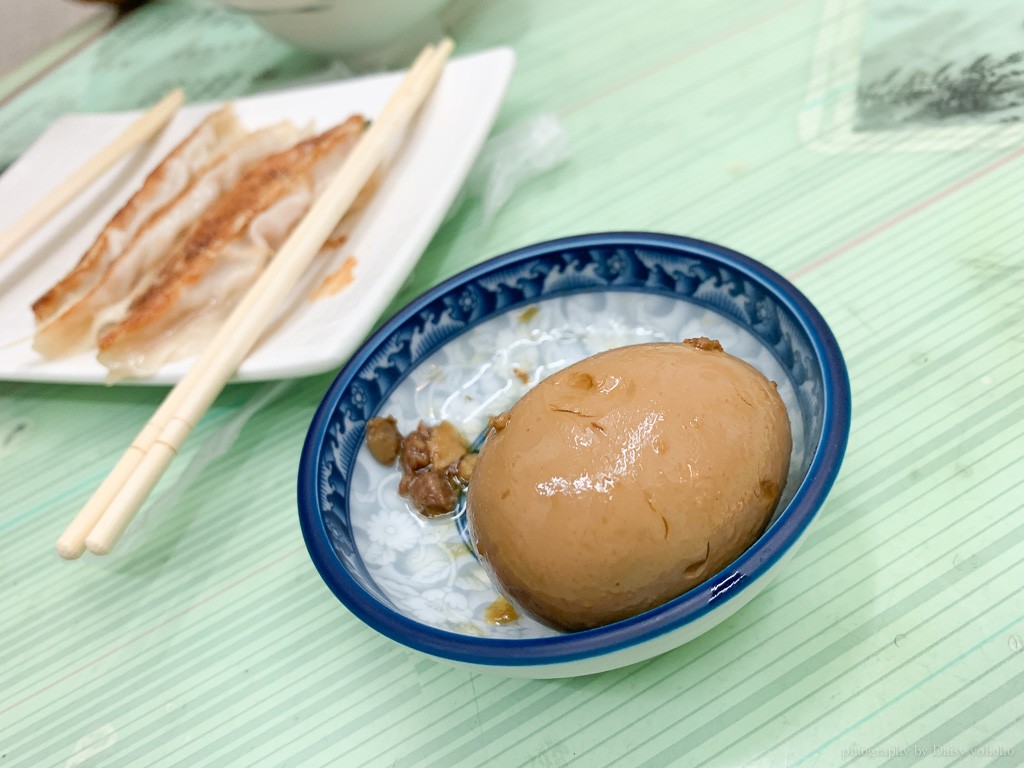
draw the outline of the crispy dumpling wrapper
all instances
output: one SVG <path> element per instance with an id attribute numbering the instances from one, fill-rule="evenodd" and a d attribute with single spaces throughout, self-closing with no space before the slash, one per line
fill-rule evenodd
<path id="1" fill-rule="evenodd" d="M 37 330 L 33 347 L 46 357 L 58 357 L 94 348 L 104 327 L 121 319 L 133 298 L 141 293 L 173 253 L 176 245 L 201 218 L 206 210 L 237 183 L 244 173 L 268 157 L 295 144 L 304 135 L 291 123 L 284 122 L 248 134 L 228 153 L 218 158 L 196 176 L 182 192 L 153 215 L 109 266 L 94 286 L 58 315 Z"/>
<path id="2" fill-rule="evenodd" d="M 64 311 L 99 282 L 106 270 L 156 212 L 180 195 L 198 174 L 216 158 L 231 150 L 244 138 L 246 132 L 230 106 L 225 106 L 207 117 L 150 173 L 141 187 L 111 219 L 73 269 L 33 303 L 32 308 L 37 323 L 43 323 Z"/>
<path id="3" fill-rule="evenodd" d="M 151 375 L 166 363 L 194 354 L 212 337 L 340 167 L 364 130 L 366 119 L 355 115 L 340 125 L 270 157 L 246 172 L 236 185 L 215 201 L 177 246 L 154 282 L 132 302 L 123 319 L 108 328 L 100 338 L 98 360 L 109 368 L 108 382 Z"/>

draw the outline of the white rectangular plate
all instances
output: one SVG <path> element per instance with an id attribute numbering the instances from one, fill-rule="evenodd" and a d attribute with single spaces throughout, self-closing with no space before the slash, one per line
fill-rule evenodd
<path id="1" fill-rule="evenodd" d="M 296 291 L 237 373 L 236 380 L 265 380 L 309 375 L 338 367 L 371 329 L 428 244 L 460 188 L 495 118 L 516 61 L 511 49 L 499 48 L 452 60 L 347 241 L 331 263 L 320 263 Z M 75 264 L 113 214 L 141 184 L 147 173 L 219 103 L 184 107 L 156 139 L 118 163 L 0 264 L 0 379 L 102 384 L 107 370 L 88 353 L 46 361 L 31 348 L 35 322 L 29 305 Z M 119 133 L 138 115 L 131 113 L 67 116 L 57 121 L 0 179 L 0 230 L 14 223 L 28 208 Z M 401 81 L 402 73 L 372 76 L 235 100 L 236 111 L 250 129 L 285 119 L 322 130 L 357 112 L 373 119 Z M 309 293 L 350 255 L 356 257 L 355 281 L 333 296 L 311 301 Z M 136 383 L 166 384 L 176 381 L 187 371 L 190 360 L 165 365 L 155 376 Z"/>

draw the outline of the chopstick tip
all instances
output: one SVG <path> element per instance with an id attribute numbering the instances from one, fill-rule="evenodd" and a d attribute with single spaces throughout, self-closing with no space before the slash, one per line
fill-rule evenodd
<path id="1" fill-rule="evenodd" d="M 86 549 L 94 555 L 103 556 L 110 554 L 116 542 L 103 542 L 86 540 Z"/>
<path id="2" fill-rule="evenodd" d="M 84 544 L 81 542 L 70 542 L 62 538 L 57 541 L 56 550 L 59 556 L 65 560 L 74 560 L 79 558 L 84 552 Z"/>

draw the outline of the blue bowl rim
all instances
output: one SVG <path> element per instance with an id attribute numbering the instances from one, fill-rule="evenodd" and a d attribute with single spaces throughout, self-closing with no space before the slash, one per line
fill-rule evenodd
<path id="1" fill-rule="evenodd" d="M 745 584 L 757 581 L 790 550 L 816 515 L 836 479 L 845 451 L 851 422 L 851 397 L 847 369 L 837 342 L 825 320 L 807 298 L 783 276 L 763 264 L 723 246 L 693 238 L 663 233 L 622 231 L 576 235 L 532 244 L 483 261 L 454 275 L 415 298 L 372 334 L 339 371 L 316 411 L 304 442 L 298 474 L 298 504 L 300 527 L 310 556 L 324 583 L 348 609 L 370 627 L 397 642 L 427 654 L 460 662 L 493 667 L 513 667 L 558 664 L 589 659 L 638 645 L 693 622 L 735 598 Z M 671 601 L 635 617 L 591 630 L 545 638 L 507 639 L 464 635 L 430 627 L 396 612 L 366 592 L 347 571 L 335 553 L 320 514 L 317 489 L 320 460 L 331 416 L 344 390 L 381 343 L 422 308 L 452 288 L 473 281 L 490 272 L 558 250 L 617 246 L 652 247 L 696 255 L 722 263 L 761 285 L 789 310 L 810 341 L 822 373 L 823 393 L 822 438 L 816 447 L 806 475 L 791 501 L 765 533 L 729 567 L 707 581 Z"/>

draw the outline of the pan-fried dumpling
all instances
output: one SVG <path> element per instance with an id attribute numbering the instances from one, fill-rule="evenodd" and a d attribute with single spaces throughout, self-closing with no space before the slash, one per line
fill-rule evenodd
<path id="1" fill-rule="evenodd" d="M 284 122 L 249 134 L 228 154 L 220 158 L 199 174 L 185 190 L 153 216 L 109 266 L 97 283 L 76 301 L 36 331 L 33 347 L 46 357 L 57 357 L 94 348 L 101 327 L 122 318 L 132 298 L 144 289 L 171 255 L 177 243 L 210 205 L 234 185 L 245 172 L 268 157 L 296 143 L 303 135 L 290 123 Z"/>
<path id="2" fill-rule="evenodd" d="M 178 196 L 201 170 L 240 142 L 246 133 L 231 107 L 226 106 L 211 114 L 151 172 L 141 187 L 113 217 L 75 267 L 31 306 L 37 322 L 42 323 L 61 312 L 99 282 L 105 270 L 156 211 Z"/>
<path id="3" fill-rule="evenodd" d="M 269 158 L 244 174 L 237 184 L 210 207 L 199 222 L 175 248 L 174 253 L 153 284 L 132 302 L 124 318 L 100 337 L 98 358 L 110 371 L 107 381 L 151 375 L 167 362 L 196 353 L 223 322 L 338 169 L 367 125 L 363 117 L 353 116 L 344 123 Z"/>

